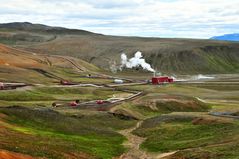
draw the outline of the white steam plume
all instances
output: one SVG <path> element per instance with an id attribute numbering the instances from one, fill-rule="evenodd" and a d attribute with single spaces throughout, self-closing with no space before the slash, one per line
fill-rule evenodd
<path id="1" fill-rule="evenodd" d="M 146 60 L 141 57 L 143 57 L 141 52 L 139 51 L 137 51 L 134 56 L 135 57 L 131 57 L 133 58 L 128 59 L 126 54 L 124 53 L 121 54 L 121 68 L 120 66 L 121 70 L 123 67 L 129 68 L 132 68 L 141 66 L 142 68 L 151 72 L 155 72 L 155 70 L 145 61 Z"/>

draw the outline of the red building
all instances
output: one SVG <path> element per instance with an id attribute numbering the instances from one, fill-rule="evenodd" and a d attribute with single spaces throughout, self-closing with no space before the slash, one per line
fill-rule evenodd
<path id="1" fill-rule="evenodd" d="M 174 79 L 169 77 L 168 80 L 169 84 L 170 83 L 174 82 Z"/>
<path id="2" fill-rule="evenodd" d="M 171 78 L 166 76 L 163 76 L 159 77 L 152 77 L 152 84 L 156 84 L 154 85 L 159 84 L 168 83 L 172 83 L 173 82 L 173 78 Z"/>

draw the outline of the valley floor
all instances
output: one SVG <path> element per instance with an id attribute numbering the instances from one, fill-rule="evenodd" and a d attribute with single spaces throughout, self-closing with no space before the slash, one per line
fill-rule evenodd
<path id="1" fill-rule="evenodd" d="M 65 86 L 59 86 L 47 84 L 39 84 L 12 90 L 0 90 L 0 158 L 6 159 L 11 158 L 74 158 L 133 159 L 180 159 L 182 158 L 215 159 L 219 158 L 224 159 L 236 159 L 239 155 L 239 121 L 237 118 L 239 115 L 239 86 L 238 75 L 219 75 L 216 79 L 190 82 L 177 82 L 173 84 L 160 85 L 142 84 L 137 83 L 130 85 L 111 85 L 110 79 L 106 79 L 109 84 L 101 84 L 89 77 L 91 85 Z M 75 99 L 81 100 L 79 106 L 73 107 L 68 104 Z M 61 105 L 57 107 L 50 106 L 54 102 Z M 99 100 L 107 103 L 97 104 Z M 215 116 L 215 114 L 220 114 L 226 116 Z M 131 95 L 138 95 L 135 97 Z"/>

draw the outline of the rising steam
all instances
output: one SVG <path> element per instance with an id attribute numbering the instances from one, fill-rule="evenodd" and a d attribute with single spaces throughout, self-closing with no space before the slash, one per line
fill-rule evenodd
<path id="1" fill-rule="evenodd" d="M 155 70 L 145 61 L 146 60 L 141 57 L 143 57 L 141 52 L 139 51 L 137 51 L 134 56 L 135 57 L 131 57 L 133 58 L 128 59 L 126 54 L 124 53 L 121 54 L 121 68 L 120 66 L 121 70 L 123 67 L 129 68 L 132 68 L 141 66 L 142 68 L 151 72 L 155 72 Z"/>

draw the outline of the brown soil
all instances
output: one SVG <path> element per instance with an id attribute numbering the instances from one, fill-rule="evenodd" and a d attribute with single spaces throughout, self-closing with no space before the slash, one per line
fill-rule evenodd
<path id="1" fill-rule="evenodd" d="M 27 55 L 23 52 L 21 52 L 17 50 L 15 50 L 4 45 L 1 45 L 0 43 L 0 65 L 6 65 L 18 67 L 27 67 L 32 66 L 36 67 L 37 66 L 41 66 L 42 64 L 38 62 L 39 58 L 39 57 L 31 55 L 32 54 Z"/>
<path id="2" fill-rule="evenodd" d="M 72 66 L 72 68 L 73 68 L 77 67 L 78 69 L 82 67 L 77 64 L 72 58 L 61 56 L 53 56 L 44 55 L 17 49 L 15 48 L 9 47 L 5 45 L 0 44 L 0 65 L 1 65 L 24 68 L 35 67 L 48 67 L 54 65 L 54 66 L 58 66 L 59 65 L 64 67 L 68 67 Z"/>
<path id="3" fill-rule="evenodd" d="M 72 152 L 72 153 L 63 154 L 64 158 L 69 159 L 92 159 L 95 158 L 87 154 L 83 153 L 76 153 Z"/>
<path id="4" fill-rule="evenodd" d="M 31 156 L 19 153 L 12 152 L 4 150 L 0 150 L 0 159 L 37 159 Z M 38 159 L 40 159 L 39 157 Z"/>

